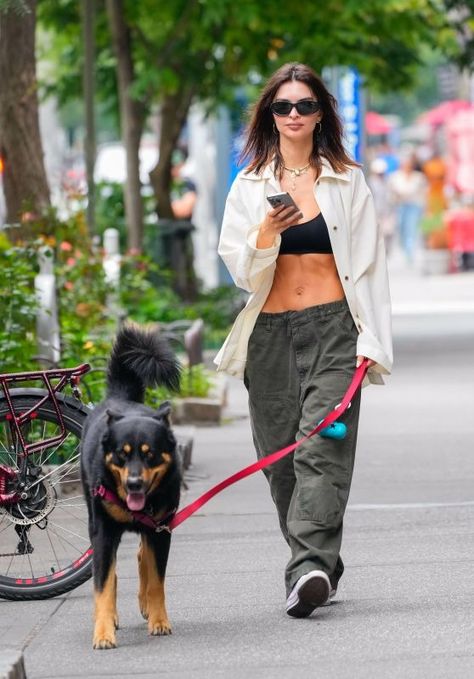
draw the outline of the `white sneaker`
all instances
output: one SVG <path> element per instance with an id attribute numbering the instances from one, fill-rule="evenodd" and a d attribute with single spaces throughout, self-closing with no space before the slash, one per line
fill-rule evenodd
<path id="1" fill-rule="evenodd" d="M 320 570 L 314 570 L 300 577 L 287 599 L 286 610 L 287 614 L 291 616 L 300 618 L 309 616 L 316 608 L 324 605 L 330 598 L 331 587 L 329 579 L 326 573 Z"/>
<path id="2" fill-rule="evenodd" d="M 327 606 L 331 605 L 332 601 L 336 595 L 337 593 L 337 589 L 331 589 L 329 595 L 328 599 L 326 601 L 322 606 Z"/>

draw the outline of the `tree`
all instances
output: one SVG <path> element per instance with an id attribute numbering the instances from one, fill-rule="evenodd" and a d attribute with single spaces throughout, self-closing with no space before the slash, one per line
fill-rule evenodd
<path id="1" fill-rule="evenodd" d="M 130 126 L 140 130 L 143 113 L 158 103 L 161 111 L 160 155 L 158 164 L 151 174 L 160 217 L 171 217 L 170 192 L 171 155 L 192 102 L 200 101 L 210 110 L 221 102 L 232 100 L 236 86 L 249 83 L 249 73 L 253 82 L 258 82 L 285 61 L 295 60 L 308 62 L 320 71 L 324 66 L 352 64 L 359 68 L 370 87 L 380 90 L 397 90 L 408 87 L 413 81 L 423 45 L 435 45 L 439 42 L 453 58 L 463 51 L 456 42 L 454 22 L 445 13 L 446 5 L 430 0 L 366 0 L 362 3 L 343 0 L 317 4 L 301 2 L 279 6 L 277 11 L 269 13 L 267 5 L 259 0 L 178 0 L 171 2 L 152 0 L 109 0 L 109 18 L 113 4 L 115 22 L 119 23 L 122 36 L 118 73 L 123 131 Z M 76 2 L 72 0 L 40 0 L 60 40 L 68 31 L 69 41 L 63 45 L 66 57 L 74 67 L 80 60 L 80 40 L 71 43 Z M 110 77 L 110 31 L 99 17 L 97 74 L 103 96 L 107 90 L 111 101 L 117 96 L 111 90 L 116 81 Z M 461 0 L 445 0 L 447 4 L 468 5 Z"/>
<path id="2" fill-rule="evenodd" d="M 35 48 L 36 0 L 23 0 L 17 5 L 4 3 L 0 10 L 0 152 L 4 162 L 4 188 L 7 211 L 7 222 L 14 223 L 21 220 L 21 216 L 25 211 L 40 215 L 50 206 L 50 195 L 43 160 L 43 153 L 39 127 Z M 16 232 L 12 231 L 13 238 Z"/>
<path id="3" fill-rule="evenodd" d="M 130 29 L 125 20 L 123 8 L 123 0 L 107 0 L 106 5 L 114 50 L 117 63 L 117 75 L 121 128 L 121 135 L 125 147 L 127 172 L 125 188 L 125 201 L 126 217 L 128 228 L 128 248 L 137 251 L 142 249 L 143 233 L 143 205 L 141 197 L 141 188 L 139 158 L 140 145 L 147 109 L 143 102 L 132 96 L 132 88 L 136 78 L 134 62 L 131 47 L 131 34 Z"/>

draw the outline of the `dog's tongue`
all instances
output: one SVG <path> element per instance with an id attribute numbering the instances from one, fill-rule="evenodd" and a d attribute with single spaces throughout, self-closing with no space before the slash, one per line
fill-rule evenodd
<path id="1" fill-rule="evenodd" d="M 126 500 L 128 508 L 132 511 L 138 511 L 142 510 L 145 504 L 145 493 L 130 492 L 127 496 Z"/>

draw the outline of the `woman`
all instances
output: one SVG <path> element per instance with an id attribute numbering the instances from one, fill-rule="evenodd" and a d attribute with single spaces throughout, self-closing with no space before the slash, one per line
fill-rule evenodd
<path id="1" fill-rule="evenodd" d="M 392 364 L 390 306 L 383 240 L 377 229 L 372 199 L 360 168 L 347 156 L 342 144 L 342 127 L 335 110 L 336 104 L 319 77 L 308 66 L 293 63 L 282 66 L 269 80 L 255 105 L 243 157 L 251 158 L 250 165 L 236 176 L 227 200 L 218 250 L 237 285 L 251 293 L 247 305 L 239 315 L 216 360 L 218 369 L 243 377 L 248 390 L 252 432 L 259 459 L 307 434 L 343 397 L 357 364 L 365 357 L 370 358 L 369 381 L 383 383 L 381 373 L 389 373 Z M 286 568 L 287 614 L 305 618 L 334 594 L 344 566 L 340 555 L 343 516 L 350 489 L 356 442 L 359 405 L 359 395 L 343 418 L 349 434 L 341 441 L 316 436 L 300 445 L 293 453 L 265 470 L 284 536 L 291 548 L 291 558 Z M 298 206 L 270 208 L 266 197 L 286 190 Z"/>
<path id="2" fill-rule="evenodd" d="M 418 163 L 416 156 L 412 153 L 402 160 L 400 169 L 393 173 L 390 178 L 390 186 L 398 213 L 398 228 L 401 244 L 408 263 L 413 265 L 419 233 L 419 226 L 425 206 L 426 198 L 426 179 L 422 172 L 417 169 Z"/>

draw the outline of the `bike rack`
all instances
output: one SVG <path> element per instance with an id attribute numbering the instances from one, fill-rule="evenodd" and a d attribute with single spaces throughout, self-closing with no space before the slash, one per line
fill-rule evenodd
<path id="1" fill-rule="evenodd" d="M 11 429 L 15 431 L 21 446 L 24 457 L 44 447 L 59 443 L 63 440 L 66 431 L 63 418 L 56 399 L 55 394 L 61 391 L 68 381 L 71 385 L 75 394 L 81 376 L 90 370 L 90 364 L 82 364 L 74 368 L 66 369 L 56 369 L 34 372 L 0 374 L 0 383 L 10 412 L 6 418 L 9 422 Z M 21 431 L 21 425 L 35 417 L 35 410 L 39 408 L 48 400 L 52 402 L 60 427 L 60 434 L 28 445 Z M 40 398 L 36 404 L 24 413 L 16 414 L 9 390 L 8 385 L 13 383 L 40 380 L 46 387 L 47 392 L 44 397 Z M 55 379 L 60 380 L 55 385 L 50 382 Z"/>

